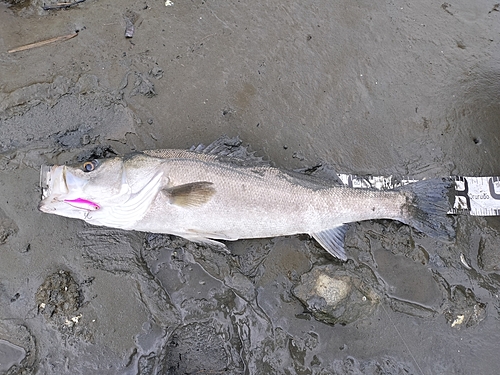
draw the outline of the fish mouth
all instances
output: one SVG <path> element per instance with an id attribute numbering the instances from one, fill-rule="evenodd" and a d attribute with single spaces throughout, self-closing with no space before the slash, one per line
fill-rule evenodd
<path id="1" fill-rule="evenodd" d="M 69 190 L 66 180 L 66 172 L 64 166 L 50 165 L 41 165 L 40 170 L 40 179 L 39 184 L 41 191 L 41 201 L 38 206 L 39 210 L 46 212 L 53 210 L 52 204 L 60 201 L 59 197 L 62 195 L 68 194 Z"/>
<path id="2" fill-rule="evenodd" d="M 49 195 L 49 191 L 51 180 L 51 171 L 53 167 L 52 165 L 41 165 L 40 174 L 40 178 L 39 185 L 41 189 L 42 196 L 42 200 L 47 198 Z"/>
<path id="3" fill-rule="evenodd" d="M 56 174 L 58 178 L 62 177 L 60 173 L 56 173 L 57 167 L 53 165 L 41 165 L 40 170 L 40 179 L 39 184 L 41 191 L 41 200 L 38 205 L 38 209 L 43 212 L 50 213 L 56 211 L 56 209 L 53 204 L 55 201 L 54 197 L 51 201 L 50 198 L 54 190 L 54 186 L 56 183 Z M 59 182 L 57 185 L 61 185 Z"/>
<path id="4" fill-rule="evenodd" d="M 76 176 L 64 166 L 50 165 L 41 165 L 40 170 L 40 179 L 39 184 L 41 191 L 41 201 L 38 206 L 40 211 L 49 213 L 65 209 L 65 205 L 70 206 L 74 209 L 85 212 L 98 210 L 102 207 L 93 201 L 80 197 L 76 195 L 85 184 L 86 181 Z"/>
<path id="5" fill-rule="evenodd" d="M 39 184 L 41 189 L 42 195 L 42 200 L 47 198 L 54 194 L 66 194 L 70 191 L 67 182 L 67 175 L 65 166 L 49 165 L 42 165 L 40 169 L 40 180 Z"/>

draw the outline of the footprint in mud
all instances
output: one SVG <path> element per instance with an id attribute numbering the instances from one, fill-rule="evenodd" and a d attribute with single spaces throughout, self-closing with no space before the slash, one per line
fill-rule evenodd
<path id="1" fill-rule="evenodd" d="M 200 373 L 211 373 L 215 374 L 227 372 L 228 354 L 226 351 L 225 342 L 221 334 L 217 333 L 215 328 L 207 324 L 195 323 L 178 328 L 171 337 L 169 344 L 165 347 L 162 360 L 164 369 L 167 373 L 177 374 Z"/>

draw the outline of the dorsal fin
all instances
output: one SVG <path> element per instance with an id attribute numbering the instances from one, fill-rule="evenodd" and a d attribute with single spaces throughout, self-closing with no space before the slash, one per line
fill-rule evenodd
<path id="1" fill-rule="evenodd" d="M 242 140 L 238 136 L 231 138 L 225 135 L 223 135 L 208 145 L 200 144 L 196 146 L 191 146 L 190 151 L 207 154 L 223 156 L 233 156 L 235 152 L 239 154 L 244 150 L 246 151 L 247 155 L 241 155 L 244 156 L 249 156 L 249 154 L 246 147 L 242 146 Z"/>
<path id="2" fill-rule="evenodd" d="M 243 146 L 239 137 L 230 138 L 226 136 L 223 136 L 218 139 L 207 146 L 201 144 L 197 146 L 193 146 L 188 150 L 165 149 L 153 150 L 146 150 L 142 153 L 152 157 L 165 159 L 178 158 L 195 158 L 206 161 L 215 160 L 222 162 L 244 167 L 270 167 L 269 161 L 264 161 L 262 157 L 255 156 L 254 152 L 249 151 L 247 147 Z"/>
<path id="3" fill-rule="evenodd" d="M 249 150 L 248 146 L 244 146 L 242 140 L 237 136 L 231 138 L 225 135 L 219 138 L 207 146 L 200 144 L 197 146 L 193 146 L 189 149 L 191 151 L 208 155 L 213 155 L 218 157 L 223 161 L 227 158 L 239 165 L 244 166 L 270 166 L 270 163 L 261 157 L 255 155 L 255 152 Z"/>

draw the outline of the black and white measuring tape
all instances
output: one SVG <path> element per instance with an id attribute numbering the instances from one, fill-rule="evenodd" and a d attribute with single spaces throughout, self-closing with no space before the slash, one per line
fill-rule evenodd
<path id="1" fill-rule="evenodd" d="M 453 214 L 468 213 L 474 216 L 500 216 L 500 177 L 473 177 L 455 176 L 450 178 L 455 181 L 454 202 L 453 206 L 448 213 Z M 392 177 L 374 176 L 363 177 L 347 174 L 338 174 L 339 177 L 345 185 L 355 188 L 373 188 L 381 190 L 391 189 L 417 181 L 409 179 L 403 180 L 397 180 Z"/>

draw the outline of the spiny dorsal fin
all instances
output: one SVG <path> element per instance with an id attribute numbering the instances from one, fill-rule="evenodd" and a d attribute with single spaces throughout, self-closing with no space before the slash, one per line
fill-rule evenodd
<path id="1" fill-rule="evenodd" d="M 163 189 L 162 192 L 168 197 L 171 204 L 183 207 L 198 207 L 208 202 L 215 193 L 216 191 L 211 182 L 201 181 L 203 182 L 196 182 Z"/>
<path id="2" fill-rule="evenodd" d="M 228 160 L 240 166 L 270 166 L 270 163 L 261 157 L 255 155 L 255 152 L 250 151 L 248 147 L 243 145 L 243 141 L 238 136 L 230 138 L 226 135 L 224 135 L 219 138 L 207 146 L 200 144 L 197 146 L 193 146 L 189 149 L 191 151 L 207 155 L 213 155 L 218 157 L 220 161 Z"/>
<path id="3" fill-rule="evenodd" d="M 270 166 L 270 163 L 257 156 L 246 147 L 243 144 L 239 137 L 230 138 L 226 136 L 222 136 L 207 146 L 201 144 L 197 146 L 193 146 L 188 150 L 167 149 L 153 150 L 146 150 L 141 153 L 149 156 L 164 159 L 193 158 L 198 160 L 207 161 L 215 161 L 230 164 L 234 166 L 251 167 L 265 167 Z"/>
<path id="4" fill-rule="evenodd" d="M 231 138 L 226 135 L 223 135 L 208 145 L 200 144 L 196 146 L 191 146 L 190 151 L 201 153 L 222 156 L 235 156 L 232 155 L 235 151 L 238 152 L 246 151 L 248 154 L 246 147 L 242 146 L 242 140 L 238 136 Z"/>

